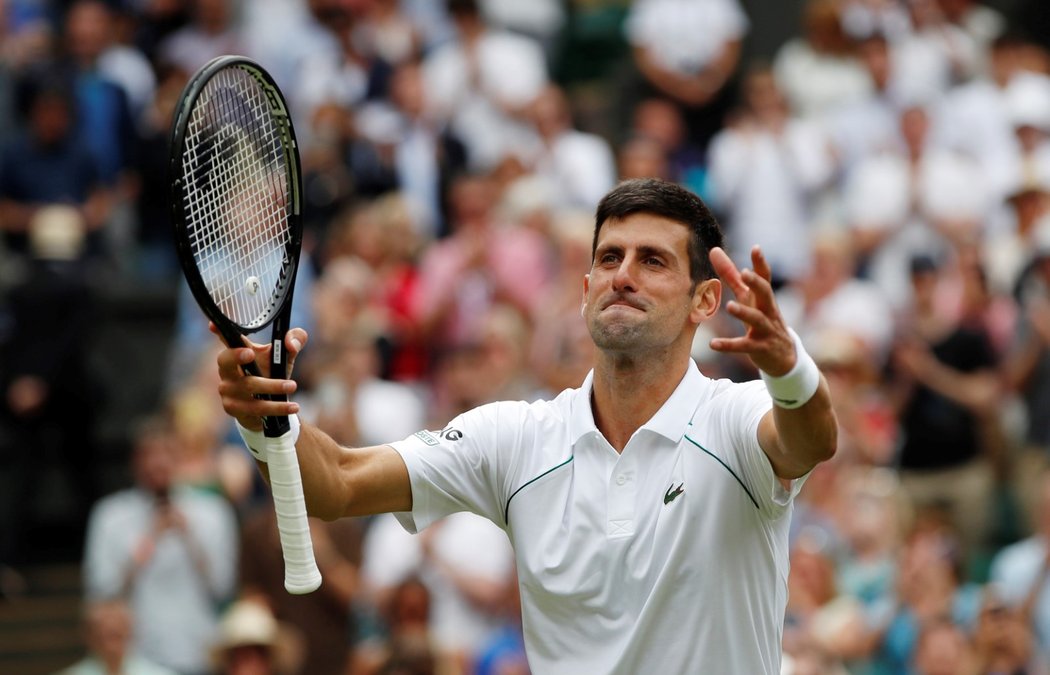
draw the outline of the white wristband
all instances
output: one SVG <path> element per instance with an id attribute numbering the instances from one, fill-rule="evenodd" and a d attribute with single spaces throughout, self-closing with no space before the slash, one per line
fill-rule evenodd
<path id="1" fill-rule="evenodd" d="M 776 406 L 787 409 L 796 409 L 808 402 L 818 389 L 821 375 L 818 367 L 804 347 L 800 338 L 796 332 L 789 327 L 788 331 L 794 342 L 796 353 L 796 363 L 788 373 L 775 377 L 760 370 L 761 377 Z"/>
<path id="2" fill-rule="evenodd" d="M 237 429 L 243 441 L 250 452 L 256 460 L 265 463 L 267 462 L 267 438 L 262 430 L 252 430 L 244 427 L 238 422 L 236 422 Z M 290 428 L 286 435 L 291 435 L 293 446 L 297 440 L 300 432 L 300 422 L 297 415 L 290 415 L 288 418 Z"/>

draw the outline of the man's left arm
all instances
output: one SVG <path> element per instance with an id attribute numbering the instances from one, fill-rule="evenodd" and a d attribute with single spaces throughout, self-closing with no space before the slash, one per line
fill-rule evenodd
<path id="1" fill-rule="evenodd" d="M 794 332 L 786 326 L 776 303 L 771 284 L 771 269 L 758 246 L 750 252 L 754 269 L 739 270 L 721 248 L 712 249 L 710 259 L 719 275 L 736 297 L 726 305 L 727 312 L 744 323 L 746 330 L 744 336 L 712 339 L 711 346 L 715 351 L 746 354 L 759 370 L 774 401 L 773 409 L 765 414 L 759 424 L 758 439 L 776 474 L 783 481 L 803 476 L 819 463 L 831 458 L 836 451 L 838 426 L 832 406 L 828 384 Z"/>

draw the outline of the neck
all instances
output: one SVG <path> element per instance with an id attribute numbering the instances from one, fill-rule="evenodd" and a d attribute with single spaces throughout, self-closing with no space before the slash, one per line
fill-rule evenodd
<path id="1" fill-rule="evenodd" d="M 668 399 L 678 386 L 687 371 L 688 358 L 676 358 L 667 354 L 647 355 L 643 357 L 608 354 L 600 354 L 594 372 L 592 396 L 592 409 L 597 428 L 617 452 L 621 452 L 634 433 L 653 416 Z"/>

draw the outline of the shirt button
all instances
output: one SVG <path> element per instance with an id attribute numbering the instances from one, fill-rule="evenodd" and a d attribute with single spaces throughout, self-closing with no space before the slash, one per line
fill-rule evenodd
<path id="1" fill-rule="evenodd" d="M 626 481 L 626 476 L 621 474 L 616 479 L 616 481 L 617 485 L 624 485 Z"/>

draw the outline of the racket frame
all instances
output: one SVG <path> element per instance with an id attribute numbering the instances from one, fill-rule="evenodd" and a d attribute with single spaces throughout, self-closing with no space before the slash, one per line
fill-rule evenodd
<path id="1" fill-rule="evenodd" d="M 272 324 L 270 378 L 283 378 L 287 376 L 287 355 L 282 340 L 290 326 L 290 311 L 303 235 L 301 208 L 302 176 L 296 140 L 288 106 L 272 76 L 256 62 L 244 56 L 224 55 L 212 59 L 189 80 L 182 91 L 172 127 L 169 160 L 170 206 L 178 257 L 192 294 L 204 313 L 215 325 L 226 344 L 231 347 L 245 345 L 244 336 L 262 330 Z M 289 236 L 285 248 L 282 268 L 275 293 L 269 288 L 274 309 L 266 322 L 254 327 L 243 326 L 228 318 L 214 301 L 195 261 L 186 220 L 185 200 L 187 187 L 184 181 L 182 161 L 191 114 L 203 90 L 216 74 L 227 68 L 239 68 L 254 78 L 266 96 L 282 137 L 289 203 L 287 214 Z M 290 427 L 286 416 L 264 417 L 264 431 L 267 437 L 278 437 L 287 432 Z M 262 376 L 254 361 L 242 366 L 248 375 Z M 268 400 L 288 400 L 285 395 L 271 395 Z"/>

